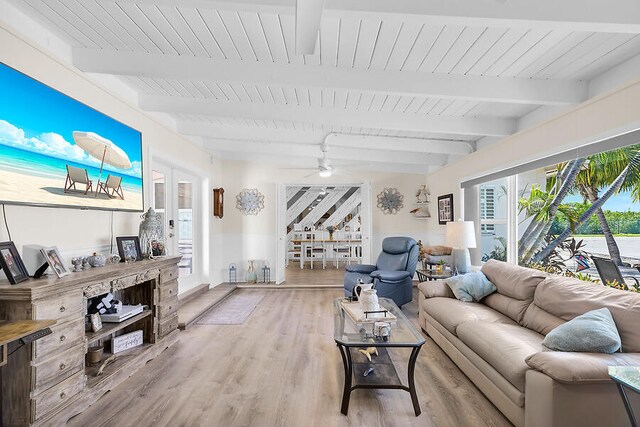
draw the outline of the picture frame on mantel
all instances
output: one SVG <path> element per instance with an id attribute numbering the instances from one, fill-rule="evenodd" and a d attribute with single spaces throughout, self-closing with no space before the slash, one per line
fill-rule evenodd
<path id="1" fill-rule="evenodd" d="M 57 247 L 52 247 L 41 248 L 41 252 L 53 272 L 60 278 L 65 276 L 71 273 L 70 271 L 64 263 L 64 261 Z"/>
<path id="2" fill-rule="evenodd" d="M 122 262 L 142 261 L 142 253 L 138 236 L 122 236 L 120 237 L 116 237 L 116 241 L 119 255 Z"/>
<path id="3" fill-rule="evenodd" d="M 13 242 L 11 241 L 0 243 L 0 266 L 2 270 L 11 284 L 14 285 L 25 281 L 29 278 L 29 274 Z"/>
<path id="4" fill-rule="evenodd" d="M 437 209 L 438 207 L 438 220 L 440 225 L 444 225 L 448 222 L 450 222 L 454 220 L 453 194 L 446 194 L 448 195 L 439 196 L 437 200 L 438 202 Z"/>

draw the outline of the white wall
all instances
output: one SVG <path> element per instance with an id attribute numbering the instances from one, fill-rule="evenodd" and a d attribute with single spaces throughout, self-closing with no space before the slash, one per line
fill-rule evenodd
<path id="1" fill-rule="evenodd" d="M 142 132 L 143 138 L 145 193 L 145 207 L 148 207 L 151 194 L 150 163 L 150 154 L 170 160 L 172 164 L 198 174 L 206 181 L 208 189 L 205 194 L 210 198 L 210 187 L 219 186 L 219 167 L 210 155 L 175 133 L 127 102 L 123 100 L 78 71 L 46 53 L 33 43 L 28 42 L 13 29 L 0 26 L 0 61 Z M 104 251 L 109 249 L 110 223 L 111 212 L 57 208 L 28 207 L 7 205 L 6 212 L 13 240 L 19 248 L 26 244 L 39 244 L 47 246 L 58 246 L 66 257 L 78 254 L 89 254 L 95 250 Z M 114 235 L 137 235 L 141 213 L 114 212 Z M 220 223 L 213 223 L 209 199 L 202 202 L 206 222 L 212 232 L 206 235 L 207 245 L 216 252 L 214 235 L 220 231 Z M 0 226 L 0 241 L 9 240 L 5 228 Z M 209 282 L 209 270 L 203 272 L 202 282 Z M 21 27 L 16 23 L 15 28 Z"/>
<path id="2" fill-rule="evenodd" d="M 427 176 L 427 181 L 434 200 L 441 194 L 453 193 L 456 212 L 460 212 L 461 202 L 460 182 L 478 177 L 537 159 L 562 152 L 591 143 L 631 130 L 640 128 L 640 81 L 635 81 L 619 89 L 592 99 L 551 119 L 515 134 L 478 151 Z M 444 243 L 444 226 L 438 225 L 435 215 L 428 222 L 429 244 Z M 607 150 L 606 143 L 602 143 L 602 152 Z"/>
<path id="3" fill-rule="evenodd" d="M 238 267 L 238 280 L 243 280 L 248 259 L 267 260 L 272 268 L 272 280 L 276 263 L 277 222 L 277 184 L 318 184 L 325 185 L 341 183 L 345 184 L 370 183 L 372 190 L 372 257 L 374 261 L 381 249 L 381 243 L 385 236 L 404 235 L 419 239 L 426 240 L 426 220 L 414 218 L 409 212 L 414 206 L 415 195 L 420 185 L 424 183 L 424 175 L 377 172 L 354 172 L 354 176 L 333 176 L 329 178 L 321 178 L 317 176 L 305 178 L 312 171 L 301 171 L 282 169 L 269 165 L 239 161 L 225 160 L 222 164 L 222 180 L 225 191 L 225 214 L 222 220 L 221 251 L 215 262 L 220 267 L 217 271 L 219 281 L 228 281 L 228 264 L 234 262 Z M 243 188 L 257 188 L 265 197 L 265 208 L 256 216 L 246 216 L 237 209 L 235 197 Z M 386 187 L 396 187 L 404 196 L 404 207 L 395 215 L 385 215 L 376 207 L 377 195 Z"/>

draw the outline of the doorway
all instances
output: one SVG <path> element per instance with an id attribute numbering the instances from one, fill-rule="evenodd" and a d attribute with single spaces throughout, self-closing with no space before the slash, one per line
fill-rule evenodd
<path id="1" fill-rule="evenodd" d="M 366 263 L 370 261 L 371 221 L 370 184 L 329 184 L 325 185 L 309 184 L 279 184 L 278 189 L 278 208 L 277 223 L 278 237 L 276 283 L 283 283 L 288 275 L 295 278 L 297 283 L 308 281 L 311 284 L 340 285 L 346 264 Z"/>
<path id="2" fill-rule="evenodd" d="M 200 247 L 200 236 L 201 220 L 199 200 L 195 195 L 199 193 L 201 179 L 194 175 L 184 171 L 155 161 L 152 170 L 152 205 L 157 213 L 161 215 L 166 240 L 167 254 L 172 255 L 179 255 L 183 257 L 178 265 L 179 269 L 179 291 L 181 292 L 197 285 L 201 282 L 201 275 L 202 251 Z"/>

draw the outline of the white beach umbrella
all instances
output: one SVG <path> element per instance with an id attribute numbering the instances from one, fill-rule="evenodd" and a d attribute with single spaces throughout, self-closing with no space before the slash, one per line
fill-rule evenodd
<path id="1" fill-rule="evenodd" d="M 120 169 L 129 169 L 132 165 L 126 153 L 111 141 L 92 132 L 73 131 L 73 135 L 76 145 L 93 157 L 101 161 L 100 172 L 100 180 L 101 178 L 102 170 L 105 163 Z"/>

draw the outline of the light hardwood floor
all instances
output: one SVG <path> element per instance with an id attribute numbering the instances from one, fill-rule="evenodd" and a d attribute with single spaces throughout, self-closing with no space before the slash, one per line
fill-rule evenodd
<path id="1" fill-rule="evenodd" d="M 122 384 L 104 396 L 90 408 L 70 421 L 69 426 L 364 426 L 510 426 L 508 422 L 429 338 L 421 351 L 416 367 L 416 382 L 422 413 L 419 417 L 414 417 L 409 393 L 397 390 L 356 390 L 352 394 L 348 417 L 339 413 L 343 383 L 343 365 L 333 339 L 332 300 L 342 295 L 342 289 L 280 289 L 276 290 L 238 289 L 240 293 L 262 293 L 266 296 L 243 325 L 221 326 L 194 326 L 181 333 L 181 342 L 168 349 Z M 403 310 L 417 323 L 417 302 L 403 306 Z M 407 353 L 394 354 L 404 361 L 398 365 L 401 376 L 406 376 Z"/>
<path id="2" fill-rule="evenodd" d="M 344 265 L 342 263 L 337 270 L 332 264 L 328 265 L 326 269 L 319 268 L 309 269 L 311 268 L 300 269 L 298 264 L 291 263 L 285 270 L 285 282 L 280 286 L 293 286 L 298 287 L 303 286 L 318 287 L 316 286 L 329 287 L 328 286 L 342 288 L 345 271 Z"/>

